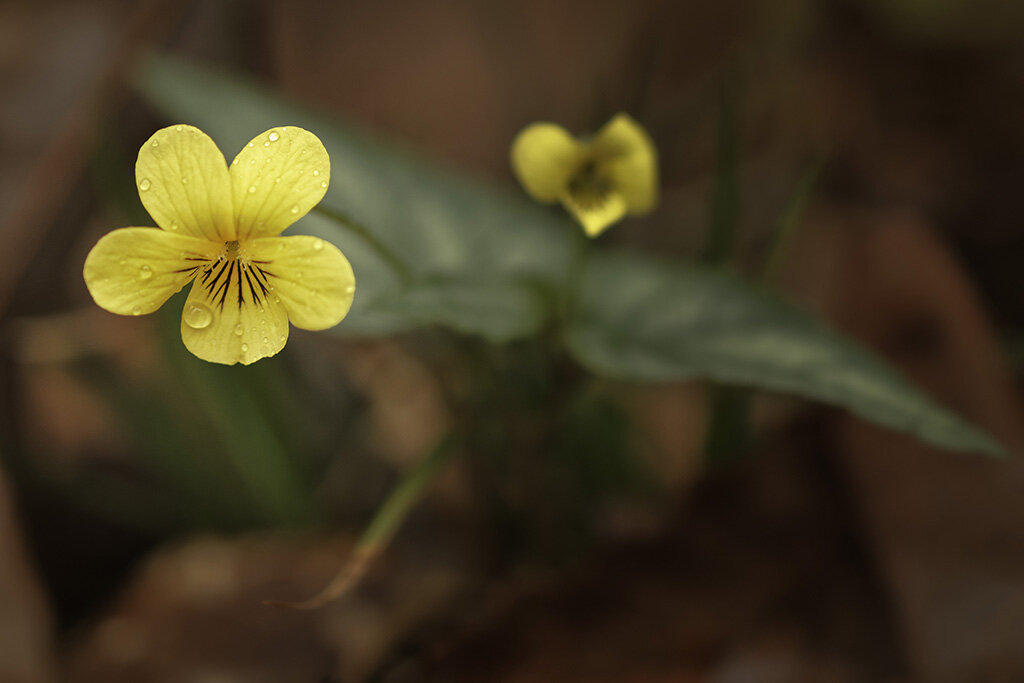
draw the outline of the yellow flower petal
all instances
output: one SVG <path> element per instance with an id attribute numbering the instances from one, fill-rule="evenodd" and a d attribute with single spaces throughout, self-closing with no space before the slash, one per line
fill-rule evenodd
<path id="1" fill-rule="evenodd" d="M 590 145 L 595 165 L 622 196 L 629 214 L 647 213 L 656 205 L 658 196 L 658 173 L 656 148 L 647 133 L 632 117 L 620 113 L 604 126 L 592 140 Z"/>
<path id="2" fill-rule="evenodd" d="M 571 177 L 586 155 L 586 149 L 561 127 L 550 123 L 538 123 L 529 126 L 519 133 L 512 144 L 511 153 L 511 163 L 516 176 L 529 194 L 538 201 L 549 203 L 557 201 L 564 192 Z"/>
<path id="3" fill-rule="evenodd" d="M 202 360 L 229 365 L 235 363 L 250 364 L 262 358 L 275 355 L 284 347 L 288 336 L 288 317 L 284 306 L 271 295 L 264 296 L 258 283 L 252 283 L 256 275 L 239 260 L 229 259 L 218 262 L 207 277 L 196 278 L 182 312 L 181 335 L 187 349 Z"/>
<path id="4" fill-rule="evenodd" d="M 189 281 L 216 249 L 216 245 L 206 240 L 185 235 L 172 234 L 155 228 L 131 227 L 112 231 L 100 239 L 87 256 L 83 271 L 84 278 L 91 295 L 99 306 L 111 312 L 124 315 L 139 315 L 153 312 Z"/>
<path id="5" fill-rule="evenodd" d="M 330 161 L 326 150 L 320 140 L 310 132 L 298 127 L 277 127 L 264 132 L 247 144 L 233 161 L 230 168 L 230 174 L 239 240 L 277 235 L 304 215 L 324 197 L 330 180 Z"/>
<path id="6" fill-rule="evenodd" d="M 582 226 L 589 237 L 595 237 L 624 216 L 627 210 L 627 206 L 622 194 L 612 192 L 595 201 L 592 197 L 580 198 L 569 193 L 563 194 L 562 202 L 565 207 L 577 220 Z"/>
<path id="7" fill-rule="evenodd" d="M 260 262 L 281 302 L 287 309 L 290 321 L 297 327 L 312 330 L 326 329 L 337 325 L 346 315 L 353 301 L 355 286 L 353 271 L 347 259 L 335 246 L 316 237 L 306 236 L 290 236 L 253 240 L 247 244 L 247 251 L 253 261 Z"/>
<path id="8" fill-rule="evenodd" d="M 159 226 L 165 230 L 204 238 L 221 243 L 236 239 L 234 213 L 231 198 L 230 181 L 224 157 L 211 139 L 197 128 L 185 125 L 177 125 L 158 130 L 141 148 L 136 165 L 136 181 L 142 203 Z"/>

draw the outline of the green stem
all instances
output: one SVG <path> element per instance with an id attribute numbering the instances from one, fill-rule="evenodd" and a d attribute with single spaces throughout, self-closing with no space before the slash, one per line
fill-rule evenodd
<path id="1" fill-rule="evenodd" d="M 318 595 L 304 602 L 294 603 L 264 600 L 265 604 L 300 609 L 316 609 L 341 597 L 355 586 L 365 574 L 374 560 L 382 553 L 425 491 L 435 480 L 456 451 L 454 437 L 449 433 L 399 481 L 379 508 L 359 539 L 349 558 L 331 581 Z"/>
<path id="2" fill-rule="evenodd" d="M 704 460 L 707 465 L 723 465 L 735 459 L 747 447 L 750 436 L 751 391 L 744 387 L 717 385 L 711 389 L 711 400 L 710 420 L 703 448 Z"/>
<path id="3" fill-rule="evenodd" d="M 574 229 L 575 236 L 565 281 L 565 290 L 562 305 L 563 322 L 567 322 L 571 317 L 580 297 L 592 240 L 584 234 L 582 230 Z"/>
<path id="4" fill-rule="evenodd" d="M 413 272 L 410 266 L 390 248 L 376 237 L 364 226 L 343 213 L 327 208 L 321 204 L 317 206 L 314 210 L 340 224 L 359 237 L 371 247 L 396 273 L 404 284 L 409 284 L 413 279 Z"/>
<path id="5" fill-rule="evenodd" d="M 729 75 L 723 85 L 717 135 L 717 158 L 711 209 L 711 218 L 703 258 L 707 262 L 717 265 L 726 262 L 732 255 L 737 232 L 738 216 L 738 171 L 737 86 L 735 76 Z"/>
<path id="6" fill-rule="evenodd" d="M 779 219 L 774 232 L 774 238 L 763 267 L 761 277 L 762 283 L 766 284 L 774 280 L 786 250 L 793 239 L 800 224 L 801 219 L 812 194 L 814 188 L 826 161 L 826 155 L 823 154 L 813 161 L 800 177 L 796 188 Z"/>

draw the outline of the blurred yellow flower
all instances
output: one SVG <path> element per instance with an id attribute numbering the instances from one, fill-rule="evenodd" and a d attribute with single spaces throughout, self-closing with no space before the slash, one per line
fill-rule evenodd
<path id="1" fill-rule="evenodd" d="M 627 214 L 635 215 L 649 212 L 657 204 L 658 186 L 657 153 L 652 141 L 644 129 L 630 116 L 619 113 L 590 140 L 577 140 L 562 127 L 551 123 L 535 123 L 522 130 L 511 145 L 511 161 L 514 172 L 528 193 L 535 199 L 544 203 L 560 202 L 576 219 L 590 237 L 594 237 Z"/>
<path id="2" fill-rule="evenodd" d="M 248 143 L 229 166 L 209 136 L 193 126 L 177 125 L 157 131 L 141 148 L 136 165 L 136 180 L 142 203 L 159 227 L 128 227 L 109 232 L 93 247 L 84 264 L 84 280 L 97 305 L 118 315 L 150 314 L 188 283 L 194 281 L 182 313 L 181 333 L 185 346 L 202 360 L 226 364 L 248 364 L 280 352 L 286 342 L 290 325 L 313 330 L 334 327 L 348 313 L 356 286 L 350 263 L 336 247 L 314 236 L 277 236 L 322 200 L 330 180 L 330 160 L 318 137 L 298 127 L 277 127 L 264 132 Z"/>

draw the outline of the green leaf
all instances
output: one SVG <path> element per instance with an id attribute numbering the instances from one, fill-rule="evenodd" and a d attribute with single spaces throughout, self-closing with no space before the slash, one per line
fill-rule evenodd
<path id="1" fill-rule="evenodd" d="M 498 340 L 534 333 L 550 313 L 556 293 L 564 282 L 573 227 L 559 212 L 432 164 L 347 126 L 288 104 L 270 91 L 225 72 L 198 67 L 168 56 L 154 56 L 144 61 L 135 82 L 142 95 L 171 121 L 187 122 L 201 128 L 215 140 L 229 159 L 255 135 L 275 125 L 298 125 L 313 131 L 323 141 L 331 158 L 331 184 L 321 208 L 300 221 L 289 231 L 316 234 L 338 245 L 351 261 L 357 278 L 356 299 L 351 314 L 336 328 L 339 333 L 378 334 L 399 331 L 427 323 L 458 324 L 460 330 Z M 337 218 L 342 215 L 371 234 L 374 241 L 409 269 L 408 283 L 356 229 Z M 435 282 L 446 282 L 440 290 Z"/>
<path id="2" fill-rule="evenodd" d="M 504 281 L 438 278 L 420 281 L 408 290 L 380 300 L 374 307 L 374 311 L 425 324 L 441 324 L 460 332 L 482 334 L 492 341 L 503 342 L 528 336 L 538 330 L 545 320 L 546 311 L 539 296 L 529 287 L 514 281 Z"/>
<path id="3" fill-rule="evenodd" d="M 1003 450 L 995 441 L 922 394 L 872 354 L 822 325 L 817 319 L 727 274 L 701 267 L 675 265 L 630 254 L 595 254 L 588 267 L 575 317 L 568 324 L 567 341 L 572 353 L 587 367 L 600 374 L 623 379 L 653 381 L 701 378 L 799 395 L 845 408 L 871 422 L 909 433 L 929 443 L 954 450 L 1002 454 Z"/>

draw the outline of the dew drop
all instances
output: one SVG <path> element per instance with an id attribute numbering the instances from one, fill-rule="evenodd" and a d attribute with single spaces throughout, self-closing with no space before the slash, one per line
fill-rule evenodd
<path id="1" fill-rule="evenodd" d="M 320 171 L 316 169 L 312 171 L 312 174 L 315 178 L 316 177 L 320 175 Z"/>
<path id="2" fill-rule="evenodd" d="M 263 344 L 268 344 L 269 342 L 269 338 L 265 336 L 262 339 Z"/>
<path id="3" fill-rule="evenodd" d="M 314 240 L 312 244 L 312 248 L 316 251 L 322 250 L 324 245 L 323 240 L 318 238 L 314 238 Z"/>
<path id="4" fill-rule="evenodd" d="M 246 343 L 242 343 L 240 348 L 243 354 L 248 352 L 248 346 Z"/>
<path id="5" fill-rule="evenodd" d="M 142 265 L 140 268 L 140 272 L 139 277 L 142 279 L 148 279 L 152 277 L 152 270 L 150 266 L 146 265 Z"/>
<path id="6" fill-rule="evenodd" d="M 232 162 L 232 166 L 237 166 L 238 164 L 238 160 L 236 157 Z"/>
<path id="7" fill-rule="evenodd" d="M 268 163 L 272 163 L 274 157 L 268 156 L 265 159 L 265 163 L 270 164 Z"/>
<path id="8" fill-rule="evenodd" d="M 141 314 L 141 307 L 137 305 L 135 306 L 134 306 L 132 310 L 132 314 L 136 316 Z"/>
<path id="9" fill-rule="evenodd" d="M 186 308 L 183 317 L 185 323 L 190 327 L 197 329 L 202 329 L 207 327 L 211 324 L 213 317 L 211 310 L 203 304 L 199 303 L 191 303 Z"/>
<path id="10" fill-rule="evenodd" d="M 235 325 L 234 330 L 234 334 L 237 336 L 242 336 L 244 332 L 244 326 L 240 323 L 239 323 Z"/>
<path id="11" fill-rule="evenodd" d="M 351 284 L 346 287 L 345 291 L 348 295 L 354 293 L 355 289 L 355 284 Z"/>
<path id="12" fill-rule="evenodd" d="M 188 181 L 187 177 L 182 177 L 181 179 L 181 183 L 183 184 L 187 184 L 188 182 Z"/>
<path id="13" fill-rule="evenodd" d="M 139 187 L 140 191 L 148 191 L 151 186 L 151 180 L 144 178 L 139 183 Z"/>
<path id="14" fill-rule="evenodd" d="M 253 166 L 256 164 L 256 159 L 254 158 L 250 160 L 250 165 Z"/>
<path id="15" fill-rule="evenodd" d="M 322 189 L 323 188 L 326 189 L 328 185 L 327 181 L 322 181 L 320 185 Z"/>
<path id="16" fill-rule="evenodd" d="M 302 271 L 297 271 L 295 274 L 296 278 L 302 279 L 303 275 Z"/>
<path id="17" fill-rule="evenodd" d="M 249 142 L 247 146 L 248 148 L 252 148 L 254 147 L 254 143 L 253 142 Z"/>
<path id="18" fill-rule="evenodd" d="M 257 189 L 255 185 L 250 185 L 248 189 L 248 193 L 253 195 L 256 191 L 256 189 Z"/>
<path id="19" fill-rule="evenodd" d="M 155 140 L 152 143 L 152 147 L 155 148 L 159 147 L 159 142 Z"/>
<path id="20" fill-rule="evenodd" d="M 273 131 L 269 133 L 268 138 L 270 142 L 274 142 L 278 140 L 279 138 L 279 134 L 277 131 Z"/>
<path id="21" fill-rule="evenodd" d="M 268 147 L 270 146 L 270 142 L 269 141 L 265 141 L 264 143 L 264 147 Z"/>
<path id="22" fill-rule="evenodd" d="M 179 225 L 178 221 L 174 220 L 168 228 L 172 231 L 177 231 L 179 227 Z"/>
<path id="23" fill-rule="evenodd" d="M 274 181 L 275 184 L 279 184 L 281 182 L 281 178 L 280 177 L 276 177 Z"/>
<path id="24" fill-rule="evenodd" d="M 286 339 L 286 335 L 282 333 L 278 336 L 279 341 L 284 342 Z"/>
<path id="25" fill-rule="evenodd" d="M 177 125 L 175 129 L 177 132 L 181 132 L 184 130 L 184 126 L 182 125 Z"/>
<path id="26" fill-rule="evenodd" d="M 293 205 L 293 206 L 290 211 L 292 214 L 296 214 L 299 212 L 299 208 L 298 205 Z"/>

